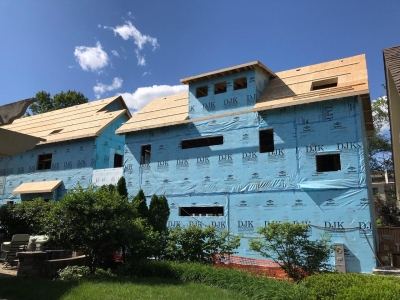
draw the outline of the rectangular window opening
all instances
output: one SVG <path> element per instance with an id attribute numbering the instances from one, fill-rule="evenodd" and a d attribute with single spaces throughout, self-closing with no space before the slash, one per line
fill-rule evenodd
<path id="1" fill-rule="evenodd" d="M 247 79 L 246 77 L 242 77 L 242 78 L 235 79 L 234 82 L 234 90 L 238 90 L 247 88 Z"/>
<path id="2" fill-rule="evenodd" d="M 336 87 L 338 82 L 338 78 L 336 77 L 337 78 L 325 79 L 327 80 L 316 81 L 312 83 L 311 90 L 317 90 L 329 88 Z"/>
<path id="3" fill-rule="evenodd" d="M 7 201 L 7 205 L 13 205 L 14 203 L 14 201 Z"/>
<path id="4" fill-rule="evenodd" d="M 216 94 L 225 93 L 227 90 L 226 82 L 220 82 L 215 84 L 214 85 L 214 94 Z"/>
<path id="5" fill-rule="evenodd" d="M 222 145 L 223 143 L 223 136 L 209 136 L 211 137 L 206 137 L 194 139 L 182 140 L 181 143 L 181 149 L 185 149 L 203 147 L 211 146 L 216 145 Z"/>
<path id="6" fill-rule="evenodd" d="M 180 207 L 179 212 L 179 216 L 224 216 L 224 207 L 222 206 L 209 206 L 207 207 Z"/>
<path id="7" fill-rule="evenodd" d="M 271 127 L 270 129 L 260 130 L 259 133 L 259 147 L 260 153 L 274 152 L 274 145 L 273 130 Z"/>
<path id="8" fill-rule="evenodd" d="M 38 161 L 37 170 L 44 170 L 51 169 L 52 155 L 51 153 L 47 154 L 42 154 L 38 156 Z"/>
<path id="9" fill-rule="evenodd" d="M 316 155 L 316 162 L 317 172 L 324 172 L 337 171 L 341 170 L 341 166 L 340 155 L 339 153 L 335 154 L 328 154 Z"/>
<path id="10" fill-rule="evenodd" d="M 123 167 L 123 155 L 117 154 L 115 152 L 114 157 L 114 168 L 118 168 Z"/>
<path id="11" fill-rule="evenodd" d="M 148 164 L 150 163 L 151 153 L 151 145 L 149 144 L 147 145 L 142 145 L 141 148 L 141 164 Z"/>
<path id="12" fill-rule="evenodd" d="M 196 90 L 196 98 L 206 97 L 208 94 L 208 87 L 206 86 L 201 86 L 203 87 L 198 87 Z"/>

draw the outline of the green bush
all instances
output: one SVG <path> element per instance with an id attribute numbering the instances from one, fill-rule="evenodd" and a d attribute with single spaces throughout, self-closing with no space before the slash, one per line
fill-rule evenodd
<path id="1" fill-rule="evenodd" d="M 219 254 L 220 256 L 234 254 L 236 249 L 239 247 L 241 236 L 229 236 L 228 231 L 221 231 L 209 226 L 202 228 L 201 227 L 192 225 L 187 227 L 179 227 L 169 230 L 167 238 L 167 245 L 165 249 L 165 258 L 173 261 L 192 262 L 213 263 L 215 258 L 215 254 Z"/>
<path id="2" fill-rule="evenodd" d="M 67 266 L 67 267 L 58 271 L 58 280 L 65 281 L 85 279 L 107 279 L 116 277 L 117 276 L 110 271 L 112 270 L 105 270 L 98 268 L 96 269 L 94 274 L 92 276 L 89 267 L 85 266 Z"/>
<path id="3" fill-rule="evenodd" d="M 233 269 L 219 268 L 212 266 L 196 263 L 185 263 L 162 261 L 161 262 L 153 261 L 154 262 L 138 263 L 123 267 L 121 271 L 124 275 L 142 277 L 156 277 L 176 279 L 185 282 L 195 282 L 213 286 L 237 292 L 253 299 L 300 300 L 310 299 L 308 290 L 302 285 L 297 285 L 285 280 L 281 281 L 274 279 L 254 275 Z"/>
<path id="4" fill-rule="evenodd" d="M 391 286 L 394 291 L 400 289 L 400 278 L 393 276 L 384 276 L 363 274 L 349 273 L 345 274 L 339 273 L 328 273 L 324 274 L 314 275 L 305 279 L 301 284 L 308 288 L 313 299 L 325 300 L 338 299 L 398 299 L 399 292 L 396 298 L 390 298 L 390 293 L 384 291 L 384 286 Z"/>

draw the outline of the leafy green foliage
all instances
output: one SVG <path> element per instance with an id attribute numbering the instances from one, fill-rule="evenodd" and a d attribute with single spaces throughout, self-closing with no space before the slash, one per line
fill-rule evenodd
<path id="1" fill-rule="evenodd" d="M 308 229 L 307 225 L 303 224 L 284 222 L 285 223 L 272 222 L 263 227 L 261 227 L 256 231 L 264 237 L 255 239 L 249 241 L 250 248 L 265 257 L 271 259 L 281 267 L 289 277 L 296 281 L 300 281 L 308 275 L 320 272 L 331 268 L 327 263 L 333 247 L 329 246 L 330 239 L 323 236 L 320 240 L 310 241 L 308 235 Z"/>
<path id="2" fill-rule="evenodd" d="M 213 263 L 217 253 L 223 261 L 224 255 L 236 254 L 235 250 L 240 246 L 240 240 L 241 236 L 229 236 L 228 231 L 220 231 L 210 226 L 203 228 L 193 225 L 186 227 L 179 227 L 169 230 L 169 233 L 167 237 L 167 245 L 165 251 L 165 258 L 170 260 L 186 262 L 192 262 Z"/>
<path id="3" fill-rule="evenodd" d="M 47 112 L 55 110 L 69 107 L 89 102 L 88 101 L 88 97 L 87 99 L 82 93 L 74 91 L 69 90 L 64 93 L 63 91 L 57 94 L 56 93 L 52 99 L 50 93 L 43 91 L 38 92 L 35 96 L 36 102 L 30 105 L 29 108 L 33 115 Z M 26 114 L 29 115 L 29 113 Z"/>
<path id="4" fill-rule="evenodd" d="M 46 221 L 46 228 L 48 232 L 60 246 L 75 250 L 82 250 L 88 258 L 87 262 L 92 274 L 95 270 L 96 266 L 106 258 L 109 254 L 118 250 L 124 244 L 126 244 L 128 237 L 128 233 L 136 229 L 134 221 L 136 216 L 134 211 L 125 197 L 119 195 L 117 191 L 113 191 L 105 188 L 95 190 L 92 186 L 85 190 L 79 187 L 77 189 L 71 190 L 63 197 L 62 201 L 58 202 L 50 212 Z"/>
<path id="5" fill-rule="evenodd" d="M 77 280 L 86 279 L 106 279 L 115 277 L 117 276 L 110 271 L 112 270 L 104 270 L 100 268 L 96 269 L 94 274 L 91 274 L 89 267 L 85 266 L 67 266 L 67 267 L 58 271 L 58 278 L 56 279 L 63 281 Z"/>
<path id="6" fill-rule="evenodd" d="M 54 201 L 46 202 L 42 198 L 38 198 L 32 201 L 23 201 L 23 202 L 11 205 L 4 205 L 0 206 L 0 227 L 6 230 L 6 231 L 10 237 L 15 234 L 28 234 L 32 235 L 37 234 L 44 234 L 45 232 L 43 221 L 54 205 Z"/>
<path id="7" fill-rule="evenodd" d="M 117 184 L 117 188 L 116 186 L 118 193 L 122 196 L 126 196 L 124 197 L 128 198 L 128 193 L 126 185 L 126 181 L 123 175 L 118 181 Z"/>
<path id="8" fill-rule="evenodd" d="M 167 222 L 170 215 L 170 210 L 169 208 L 167 199 L 163 196 L 157 197 L 157 195 L 153 195 L 151 199 L 148 214 L 148 219 L 150 224 L 156 232 L 160 233 L 161 234 L 166 232 L 167 230 Z"/>
<path id="9" fill-rule="evenodd" d="M 376 216 L 379 221 L 379 226 L 399 226 L 400 224 L 397 216 L 399 215 L 400 211 L 396 197 L 395 193 L 386 193 L 386 200 L 384 200 L 378 196 L 374 196 L 374 201 Z"/>
<path id="10" fill-rule="evenodd" d="M 183 282 L 195 282 L 222 288 L 242 294 L 252 299 L 259 299 L 304 300 L 309 299 L 309 290 L 302 285 L 297 285 L 285 280 L 281 281 L 274 279 L 258 276 L 233 269 L 220 268 L 198 263 L 186 263 L 162 261 L 149 262 L 131 264 L 121 269 L 122 273 L 128 276 L 147 277 L 156 277 L 177 279 Z"/>
<path id="11" fill-rule="evenodd" d="M 382 130 L 385 124 L 389 124 L 388 106 L 386 97 L 381 96 L 370 104 L 372 104 L 372 110 L 375 132 L 373 136 L 369 138 L 369 158 L 370 166 L 371 170 L 376 171 L 389 170 L 393 170 L 393 163 L 390 137 L 390 133 L 384 132 Z"/>
<path id="12" fill-rule="evenodd" d="M 148 218 L 148 209 L 147 205 L 146 198 L 142 189 L 138 191 L 138 193 L 133 200 L 133 205 L 137 207 L 137 209 L 138 213 L 141 218 L 146 219 Z"/>
<path id="13" fill-rule="evenodd" d="M 325 274 L 314 275 L 305 279 L 302 283 L 310 292 L 312 299 L 328 300 L 333 299 L 383 299 L 388 299 L 393 300 L 397 299 L 400 291 L 400 278 L 393 276 L 382 276 L 362 274 L 350 273 L 345 274 L 339 273 L 329 273 Z"/>

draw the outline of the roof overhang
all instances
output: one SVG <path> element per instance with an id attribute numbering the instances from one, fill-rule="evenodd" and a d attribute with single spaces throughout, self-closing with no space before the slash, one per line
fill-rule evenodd
<path id="1" fill-rule="evenodd" d="M 14 156 L 22 152 L 32 149 L 40 142 L 45 140 L 45 139 L 32 136 L 13 131 L 5 129 L 0 127 L 0 156 L 7 157 Z"/>
<path id="2" fill-rule="evenodd" d="M 31 104 L 37 100 L 34 98 L 30 98 L 28 99 L 22 100 L 8 104 L 0 106 L 0 125 L 8 124 L 13 122 L 14 120 L 19 118 L 23 116 L 30 105 Z"/>
<path id="3" fill-rule="evenodd" d="M 184 84 L 189 84 L 198 82 L 223 76 L 242 72 L 248 70 L 256 69 L 257 68 L 261 70 L 269 76 L 274 77 L 277 75 L 260 62 L 258 61 L 254 61 L 252 62 L 235 66 L 214 71 L 194 76 L 181 79 L 180 82 Z"/>
<path id="4" fill-rule="evenodd" d="M 57 180 L 55 181 L 50 181 L 34 182 L 24 183 L 22 184 L 12 191 L 12 194 L 22 194 L 41 193 L 50 193 L 54 192 L 57 187 L 61 185 L 62 181 L 63 180 Z"/>

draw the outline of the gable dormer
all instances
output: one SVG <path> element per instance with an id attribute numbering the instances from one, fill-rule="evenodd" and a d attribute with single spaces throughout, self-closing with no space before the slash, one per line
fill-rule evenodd
<path id="1" fill-rule="evenodd" d="M 190 119 L 224 113 L 232 111 L 238 111 L 249 108 L 253 108 L 258 98 L 261 94 L 269 81 L 275 74 L 258 61 L 240 65 L 207 73 L 182 79 L 181 82 L 189 85 L 189 104 L 188 111 Z"/>

